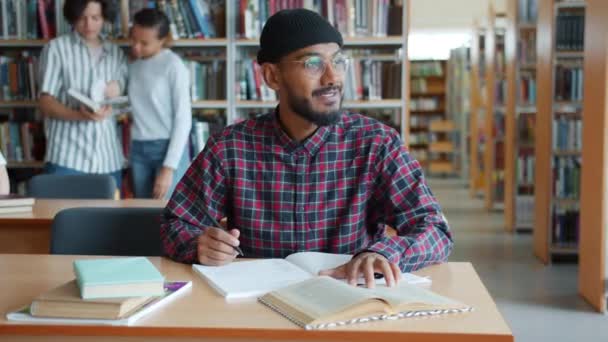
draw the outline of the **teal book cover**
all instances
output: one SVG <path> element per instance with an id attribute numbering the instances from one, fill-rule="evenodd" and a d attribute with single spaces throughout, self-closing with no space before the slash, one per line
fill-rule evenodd
<path id="1" fill-rule="evenodd" d="M 73 261 L 74 272 L 82 294 L 84 288 L 95 287 L 116 286 L 124 288 L 124 285 L 131 285 L 157 283 L 162 285 L 164 281 L 164 277 L 148 259 L 144 257 L 130 257 L 126 258 L 81 259 Z"/>

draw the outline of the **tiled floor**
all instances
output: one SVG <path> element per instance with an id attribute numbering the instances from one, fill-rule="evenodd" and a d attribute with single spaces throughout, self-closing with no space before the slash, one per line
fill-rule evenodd
<path id="1" fill-rule="evenodd" d="M 468 190 L 457 180 L 432 179 L 428 182 L 443 208 L 455 235 L 455 248 L 450 258 L 451 261 L 471 261 L 513 332 L 516 340 L 525 342 L 556 341 L 608 341 L 608 317 L 593 311 L 577 294 L 577 267 L 571 264 L 567 265 L 560 264 L 544 266 L 533 256 L 532 234 L 520 234 L 512 235 L 504 232 L 502 213 L 485 211 L 481 200 L 474 200 L 469 197 Z"/>

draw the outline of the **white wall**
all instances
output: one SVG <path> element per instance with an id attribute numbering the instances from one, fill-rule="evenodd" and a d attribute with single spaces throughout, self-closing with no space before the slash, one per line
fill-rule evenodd
<path id="1" fill-rule="evenodd" d="M 449 50 L 467 44 L 470 40 L 470 36 L 475 20 L 482 22 L 487 18 L 490 1 L 492 2 L 497 13 L 506 13 L 506 1 L 515 1 L 515 0 L 411 0 L 409 48 L 409 55 L 411 59 L 446 59 L 449 55 Z"/>

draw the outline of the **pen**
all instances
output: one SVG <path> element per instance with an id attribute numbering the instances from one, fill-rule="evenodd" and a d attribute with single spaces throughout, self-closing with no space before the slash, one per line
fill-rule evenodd
<path id="1" fill-rule="evenodd" d="M 226 229 L 222 228 L 224 227 L 218 223 L 210 214 L 203 205 L 201 208 L 203 212 L 206 216 L 212 223 L 215 227 L 226 230 Z M 244 256 L 244 254 L 240 247 L 238 246 L 232 246 L 238 253 L 239 255 Z"/>

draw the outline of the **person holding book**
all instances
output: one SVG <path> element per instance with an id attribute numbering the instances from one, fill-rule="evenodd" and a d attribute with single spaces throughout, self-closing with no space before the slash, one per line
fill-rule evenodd
<path id="1" fill-rule="evenodd" d="M 240 246 L 248 258 L 281 258 L 298 251 L 315 251 L 355 255 L 346 264 L 319 273 L 348 280 L 353 285 L 361 275 L 370 288 L 377 273 L 383 274 L 388 285 L 392 287 L 400 278 L 400 272 L 410 272 L 428 265 L 447 261 L 453 245 L 451 232 L 438 204 L 426 182 L 419 163 L 411 157 L 396 131 L 370 118 L 341 109 L 344 79 L 349 65 L 349 58 L 341 49 L 343 42 L 341 34 L 317 13 L 303 9 L 281 10 L 268 19 L 262 31 L 257 60 L 261 65 L 265 82 L 278 94 L 279 104 L 273 112 L 228 127 L 209 139 L 204 149 L 193 162 L 165 208 L 161 223 L 161 237 L 164 253 L 177 261 L 210 265 L 225 265 L 236 257 L 235 247 Z M 228 232 L 211 223 L 226 216 Z M 386 234 L 387 226 L 394 227 L 396 235 Z"/>
<path id="2" fill-rule="evenodd" d="M 39 105 L 42 113 L 45 117 L 45 125 L 47 144 L 45 172 L 53 174 L 107 174 L 113 176 L 119 188 L 121 183 L 121 172 L 124 160 L 116 129 L 116 123 L 110 107 L 106 106 L 94 113 L 67 94 L 70 89 L 92 97 L 113 98 L 118 96 L 125 90 L 127 71 L 127 60 L 121 49 L 116 45 L 108 41 L 101 33 L 104 22 L 113 19 L 115 11 L 114 2 L 107 0 L 65 0 L 63 14 L 68 23 L 73 27 L 73 31 L 52 40 L 44 47 L 41 57 L 40 90 Z"/>
<path id="3" fill-rule="evenodd" d="M 10 193 L 10 183 L 8 175 L 6 166 L 7 164 L 6 160 L 1 152 L 0 153 L 0 195 L 6 195 Z"/>
<path id="4" fill-rule="evenodd" d="M 187 145 L 192 123 L 189 71 L 179 56 L 166 47 L 170 41 L 170 29 L 168 17 L 161 11 L 156 9 L 142 9 L 135 14 L 131 31 L 131 42 L 132 54 L 135 59 L 129 68 L 129 79 L 128 92 L 132 110 L 131 149 L 131 166 L 134 195 L 139 198 L 164 198 L 170 195 L 189 165 L 189 157 Z"/>

